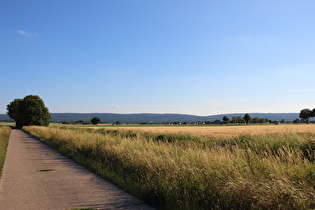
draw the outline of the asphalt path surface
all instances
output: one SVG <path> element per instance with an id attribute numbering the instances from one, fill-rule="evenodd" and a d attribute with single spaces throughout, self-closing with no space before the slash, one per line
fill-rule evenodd
<path id="1" fill-rule="evenodd" d="M 125 192 L 111 183 L 101 178 L 38 140 L 21 130 L 13 129 L 10 136 L 7 154 L 0 183 L 0 210 L 6 210 L 29 209 L 34 210 L 41 209 L 55 209 L 66 210 L 87 208 L 96 209 L 153 209 L 137 198 Z"/>

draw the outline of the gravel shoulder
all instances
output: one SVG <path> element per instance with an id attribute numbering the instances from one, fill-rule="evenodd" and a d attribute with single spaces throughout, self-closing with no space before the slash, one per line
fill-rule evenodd
<path id="1" fill-rule="evenodd" d="M 101 178 L 38 140 L 21 130 L 13 129 L 10 136 L 7 154 L 0 183 L 0 209 L 8 209 L 12 210 L 19 209 L 79 209 L 83 208 L 102 209 L 154 209 L 137 198 L 125 192 L 111 183 Z"/>

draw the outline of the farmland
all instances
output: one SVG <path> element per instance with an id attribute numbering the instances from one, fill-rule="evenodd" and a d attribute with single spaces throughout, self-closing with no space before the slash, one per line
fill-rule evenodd
<path id="1" fill-rule="evenodd" d="M 173 126 L 148 126 L 134 127 L 136 126 L 130 127 L 126 126 L 120 127 L 108 127 L 105 129 L 118 130 L 126 130 L 142 132 L 159 133 L 177 134 L 182 133 L 188 133 L 199 136 L 208 137 L 231 137 L 239 135 L 263 135 L 281 133 L 292 133 L 308 132 L 315 133 L 315 125 L 309 124 L 285 124 L 281 125 L 261 125 L 239 126 Z M 96 129 L 98 128 L 94 127 Z"/>
<path id="2" fill-rule="evenodd" d="M 315 208 L 314 198 L 315 194 L 315 125 L 267 125 L 265 126 L 193 126 L 165 127 L 99 127 L 95 128 L 64 126 L 47 128 L 32 126 L 23 128 L 28 132 L 109 180 L 160 209 L 242 209 L 300 209 Z"/>

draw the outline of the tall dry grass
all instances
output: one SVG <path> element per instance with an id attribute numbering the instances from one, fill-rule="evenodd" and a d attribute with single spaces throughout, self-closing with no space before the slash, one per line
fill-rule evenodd
<path id="1" fill-rule="evenodd" d="M 5 160 L 6 153 L 9 139 L 11 128 L 7 126 L 0 126 L 0 175 L 1 177 L 3 165 Z"/>
<path id="2" fill-rule="evenodd" d="M 243 135 L 226 138 L 216 138 L 206 139 L 202 137 L 189 134 L 153 134 L 130 131 L 109 131 L 103 130 L 99 131 L 83 129 L 68 129 L 37 127 L 24 127 L 25 130 L 89 168 L 151 204 L 163 209 L 300 209 L 315 208 L 315 168 L 314 161 L 315 135 L 311 133 L 292 133 L 272 134 L 259 136 Z"/>

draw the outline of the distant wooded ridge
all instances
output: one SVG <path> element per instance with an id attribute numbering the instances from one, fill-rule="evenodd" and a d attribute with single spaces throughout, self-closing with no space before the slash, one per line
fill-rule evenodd
<path id="1" fill-rule="evenodd" d="M 52 118 L 51 121 L 54 122 L 65 122 L 80 121 L 89 122 L 94 117 L 100 118 L 102 122 L 113 123 L 118 121 L 122 123 L 155 123 L 180 122 L 196 122 L 200 121 L 202 122 L 220 120 L 225 116 L 231 119 L 236 116 L 237 117 L 244 117 L 245 113 L 225 114 L 206 116 L 201 116 L 182 114 L 151 114 L 147 113 L 141 114 L 124 114 L 102 113 L 51 113 Z M 280 120 L 289 121 L 294 121 L 295 119 L 299 119 L 299 113 L 248 113 L 253 118 L 266 118 L 272 121 L 282 121 Z M 7 121 L 11 120 L 8 115 L 4 114 L 0 114 L 0 121 Z"/>

